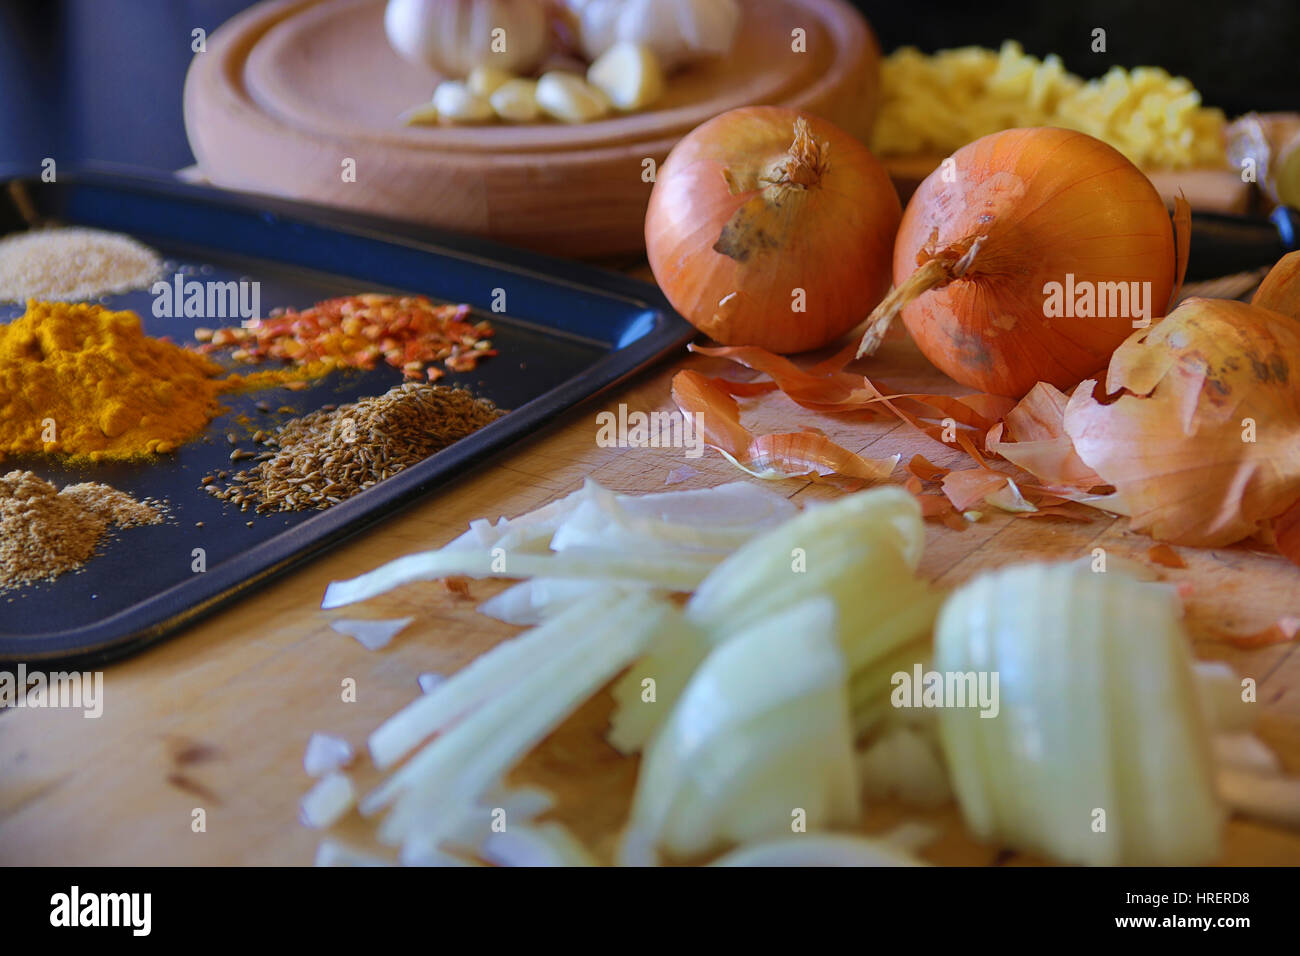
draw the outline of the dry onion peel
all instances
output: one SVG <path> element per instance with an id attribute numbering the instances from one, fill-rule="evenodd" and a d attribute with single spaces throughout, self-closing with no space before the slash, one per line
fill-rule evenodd
<path id="1" fill-rule="evenodd" d="M 1297 502 L 1272 520 L 1272 529 L 1276 546 L 1279 552 L 1294 564 L 1300 565 L 1300 501 Z"/>
<path id="2" fill-rule="evenodd" d="M 941 673 L 993 672 L 1000 675 L 1000 713 L 988 720 L 974 707 L 944 707 L 940 712 L 941 740 L 964 817 L 975 838 L 1038 852 L 1061 861 L 1099 865 L 1187 865 L 1210 862 L 1217 856 L 1221 815 L 1215 797 L 1207 731 L 1177 606 L 1170 596 L 1121 574 L 1095 574 L 1070 565 L 1019 565 L 979 576 L 957 591 L 943 608 L 936 631 L 934 667 Z"/>
<path id="3" fill-rule="evenodd" d="M 1253 650 L 1295 640 L 1300 631 L 1300 618 L 1284 615 L 1268 626 L 1256 632 L 1245 634 L 1214 632 L 1209 635 L 1212 640 L 1229 645 L 1241 650 Z"/>
<path id="4" fill-rule="evenodd" d="M 1144 174 L 1112 147 L 1081 132 L 1047 127 L 996 132 L 961 148 L 921 184 L 907 205 L 894 250 L 894 293 L 873 311 L 857 355 L 874 353 L 894 316 L 901 314 L 914 340 L 930 361 L 956 381 L 985 392 L 1020 398 L 1041 380 L 1067 389 L 1100 367 L 1143 317 L 1153 320 L 1165 311 L 1184 268 L 1186 244 L 1174 236 L 1188 222 L 1182 199 L 1173 227 L 1163 201 Z M 1124 307 L 1117 291 L 1104 316 L 1074 317 L 1073 302 L 1058 315 L 1048 315 L 1049 282 L 1064 288 L 1108 289 L 1110 283 L 1124 283 Z M 1145 298 L 1145 310 L 1127 301 L 1130 287 Z"/>
<path id="5" fill-rule="evenodd" d="M 724 358 L 768 375 L 777 388 L 798 405 L 809 410 L 827 413 L 886 410 L 940 440 L 941 426 L 926 428 L 917 419 L 940 421 L 951 418 L 957 426 L 986 431 L 1016 403 L 1004 397 L 982 393 L 959 396 L 919 393 L 898 393 L 883 382 L 874 382 L 865 376 L 845 371 L 844 367 L 854 359 L 848 348 L 807 369 L 803 369 L 787 358 L 757 347 L 702 347 L 691 344 L 690 350 L 706 356 Z M 728 383 L 723 389 L 729 391 L 734 383 Z M 751 386 L 768 383 L 744 383 Z"/>
<path id="6" fill-rule="evenodd" d="M 811 431 L 755 436 L 740 423 L 738 406 L 734 398 L 711 383 L 708 378 L 692 370 L 683 370 L 673 377 L 672 397 L 684 415 L 699 416 L 702 440 L 747 473 L 762 479 L 815 478 L 873 481 L 888 477 L 897 465 L 900 456 L 882 459 L 865 458 L 846 449 L 819 433 Z"/>
<path id="7" fill-rule="evenodd" d="M 1188 565 L 1175 550 L 1167 545 L 1161 544 L 1149 548 L 1147 552 L 1147 559 L 1153 563 L 1165 567 L 1184 570 Z"/>
<path id="8" fill-rule="evenodd" d="M 1251 304 L 1300 320 L 1300 250 L 1283 256 L 1269 271 L 1252 297 Z"/>
<path id="9" fill-rule="evenodd" d="M 1010 477 L 988 468 L 977 468 L 950 471 L 941 480 L 942 489 L 957 511 L 964 512 L 982 503 L 1010 513 L 1034 513 L 1038 509 L 1025 499 L 1015 481 Z"/>
<path id="10" fill-rule="evenodd" d="M 1040 382 L 988 432 L 985 443 L 988 451 L 1003 458 L 1033 475 L 1050 487 L 1072 488 L 1085 491 L 1106 483 L 1080 459 L 1064 428 L 1064 416 L 1069 397 L 1050 384 Z"/>
<path id="11" fill-rule="evenodd" d="M 1126 506 L 1134 528 L 1171 543 L 1208 547 L 1224 545 L 1249 537 L 1300 500 L 1300 386 L 1290 378 L 1300 367 L 1300 325 L 1274 312 L 1228 300 L 1188 299 L 1154 328 L 1138 332 L 1116 351 L 1110 363 L 1104 395 L 1091 381 L 1079 385 L 1067 407 L 1063 423 L 1079 457 L 1112 487 Z"/>

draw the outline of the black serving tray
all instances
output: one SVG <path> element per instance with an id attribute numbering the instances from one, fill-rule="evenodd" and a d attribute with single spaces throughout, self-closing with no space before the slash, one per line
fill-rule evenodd
<path id="1" fill-rule="evenodd" d="M 0 198 L 0 235 L 26 228 L 32 220 L 89 226 L 132 235 L 149 245 L 194 280 L 259 280 L 262 312 L 281 306 L 306 307 L 322 299 L 364 291 L 419 293 L 440 301 L 469 304 L 495 326 L 498 356 L 484 360 L 473 373 L 448 373 L 443 384 L 460 384 L 510 410 L 503 418 L 383 483 L 329 510 L 258 516 L 202 492 L 200 480 L 220 469 L 232 471 L 227 432 L 247 435 L 293 416 L 257 411 L 256 403 L 292 407 L 297 414 L 383 392 L 403 379 L 395 368 L 335 373 L 300 392 L 277 389 L 225 397 L 231 410 L 211 423 L 204 437 L 150 462 L 105 464 L 72 468 L 44 456 L 7 457 L 0 469 L 26 468 L 57 484 L 101 480 L 133 495 L 167 500 L 171 515 L 164 525 L 119 531 L 81 571 L 19 590 L 0 592 L 0 663 L 58 659 L 107 660 L 154 643 L 349 537 L 538 430 L 545 422 L 682 347 L 694 334 L 652 285 L 576 263 L 407 224 L 152 178 L 95 172 L 70 175 L 60 171 L 54 184 L 34 178 L 8 180 Z M 154 317 L 152 294 L 141 291 L 101 299 L 109 307 L 137 311 L 148 333 L 187 343 L 196 327 L 235 324 L 238 320 Z M 191 571 L 195 547 L 206 551 L 206 572 Z M 22 306 L 0 303 L 0 323 L 22 313 Z M 498 290 L 505 291 L 505 312 L 490 311 Z"/>

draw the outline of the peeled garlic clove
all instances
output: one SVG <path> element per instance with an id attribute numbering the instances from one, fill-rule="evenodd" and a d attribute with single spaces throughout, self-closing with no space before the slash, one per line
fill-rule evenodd
<path id="1" fill-rule="evenodd" d="M 466 79 L 466 85 L 471 93 L 481 97 L 490 97 L 498 88 L 515 78 L 509 72 L 491 66 L 481 65 L 474 68 Z"/>
<path id="2" fill-rule="evenodd" d="M 583 123 L 599 119 L 608 113 L 611 105 L 608 98 L 603 92 L 589 84 L 579 76 L 562 72 L 550 72 L 543 75 L 537 83 L 536 100 L 542 110 L 555 119 L 570 123 Z"/>
<path id="3" fill-rule="evenodd" d="M 541 111 L 537 101 L 537 82 L 523 79 L 511 79 L 490 95 L 490 104 L 500 119 L 518 123 L 533 122 L 539 118 Z"/>
<path id="4" fill-rule="evenodd" d="M 646 108 L 662 96 L 665 86 L 663 71 L 657 57 L 650 48 L 640 44 L 624 41 L 613 46 L 596 60 L 587 72 L 588 82 L 605 93 L 616 108 L 623 111 L 632 111 Z"/>
<path id="5" fill-rule="evenodd" d="M 480 123 L 490 121 L 493 117 L 492 107 L 487 99 L 472 92 L 465 82 L 457 81 L 447 81 L 440 84 L 435 91 L 432 103 L 442 121 L 454 123 Z"/>
<path id="6" fill-rule="evenodd" d="M 406 125 L 431 125 L 438 122 L 438 110 L 432 102 L 419 104 L 404 111 L 398 118 Z"/>

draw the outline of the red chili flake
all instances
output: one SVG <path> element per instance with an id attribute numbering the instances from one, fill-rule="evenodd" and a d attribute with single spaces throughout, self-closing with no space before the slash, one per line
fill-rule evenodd
<path id="1" fill-rule="evenodd" d="M 436 305 L 426 297 L 364 294 L 325 300 L 305 310 L 276 309 L 248 326 L 211 330 L 210 339 L 199 346 L 199 351 L 208 352 L 224 347 L 238 346 L 232 357 L 241 363 L 256 364 L 271 358 L 301 364 L 322 363 L 330 367 L 374 368 L 380 359 L 403 372 L 405 378 L 436 380 L 446 374 L 431 363 L 442 361 L 448 370 L 463 372 L 475 370 L 478 360 L 498 354 L 490 340 L 495 333 L 489 321 L 467 322 L 472 313 L 468 305 Z"/>

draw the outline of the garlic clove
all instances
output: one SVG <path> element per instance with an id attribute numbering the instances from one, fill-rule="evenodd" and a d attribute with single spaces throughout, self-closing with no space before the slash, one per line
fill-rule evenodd
<path id="1" fill-rule="evenodd" d="M 491 94 L 490 104 L 498 117 L 508 122 L 523 123 L 536 121 L 542 113 L 537 101 L 537 81 L 516 78 L 504 83 Z"/>
<path id="2" fill-rule="evenodd" d="M 593 121 L 608 114 L 611 104 L 606 94 L 588 83 L 578 75 L 555 71 L 544 74 L 538 81 L 536 95 L 537 103 L 544 112 L 558 120 L 570 123 L 581 123 Z"/>
<path id="3" fill-rule="evenodd" d="M 432 104 L 443 122 L 467 124 L 489 122 L 494 115 L 491 105 L 486 98 L 473 93 L 463 81 L 445 81 L 438 86 L 434 94 Z"/>
<path id="4" fill-rule="evenodd" d="M 481 65 L 476 67 L 471 71 L 466 79 L 466 84 L 470 92 L 481 97 L 490 97 L 498 88 L 515 78 L 512 74 L 504 70 L 491 66 Z"/>
<path id="5" fill-rule="evenodd" d="M 587 72 L 588 82 L 606 94 L 616 109 L 624 111 L 640 110 L 649 106 L 662 96 L 665 88 L 664 76 L 658 58 L 649 47 L 624 40 L 616 44 L 598 58 Z"/>
<path id="6" fill-rule="evenodd" d="M 404 111 L 398 118 L 407 126 L 419 125 L 429 125 L 436 124 L 438 120 L 438 110 L 432 102 L 427 102 L 416 105 Z"/>

